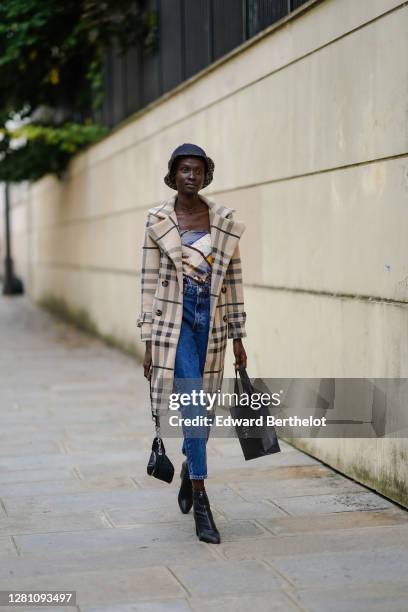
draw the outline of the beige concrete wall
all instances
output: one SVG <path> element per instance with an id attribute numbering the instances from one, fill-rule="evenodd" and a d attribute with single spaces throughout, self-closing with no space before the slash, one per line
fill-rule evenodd
<path id="1" fill-rule="evenodd" d="M 13 194 L 13 230 L 15 263 L 34 301 L 52 295 L 85 312 L 100 333 L 142 350 L 136 323 L 139 307 L 140 248 L 146 209 L 172 193 L 162 181 L 170 152 L 181 142 L 196 142 L 205 148 L 216 163 L 215 180 L 203 193 L 238 210 L 237 216 L 248 225 L 242 243 L 248 322 L 247 348 L 250 374 L 271 377 L 408 377 L 408 120 L 407 109 L 408 7 L 400 0 L 324 0 L 305 7 L 278 27 L 273 27 L 116 129 L 108 138 L 76 158 L 62 183 L 48 177 L 29 188 L 22 186 Z M 308 452 L 407 504 L 406 441 L 306 440 Z M 226 372 L 232 373 L 232 349 Z"/>

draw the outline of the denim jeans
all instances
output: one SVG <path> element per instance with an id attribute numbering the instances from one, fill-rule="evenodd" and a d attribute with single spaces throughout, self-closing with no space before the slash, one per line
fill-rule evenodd
<path id="1" fill-rule="evenodd" d="M 184 277 L 183 302 L 183 315 L 175 362 L 175 392 L 180 393 L 188 393 L 191 397 L 189 402 L 179 408 L 182 418 L 193 418 L 197 416 L 203 416 L 210 417 L 210 412 L 206 410 L 205 402 L 199 401 L 199 396 L 191 396 L 191 392 L 195 390 L 198 394 L 202 388 L 204 367 L 205 363 L 208 339 L 210 312 L 210 285 L 200 285 Z M 187 457 L 190 479 L 207 479 L 207 469 L 206 446 L 210 430 L 210 426 L 198 425 L 187 426 L 183 425 L 183 438 L 182 453 Z"/>

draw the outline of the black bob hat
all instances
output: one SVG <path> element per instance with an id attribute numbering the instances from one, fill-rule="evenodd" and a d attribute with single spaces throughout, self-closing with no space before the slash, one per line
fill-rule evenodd
<path id="1" fill-rule="evenodd" d="M 177 188 L 172 171 L 175 159 L 179 157 L 191 156 L 200 157 L 204 159 L 206 167 L 206 173 L 202 189 L 204 188 L 212 182 L 215 165 L 212 159 L 206 155 L 205 151 L 200 147 L 194 144 L 188 143 L 184 143 L 174 150 L 168 163 L 168 172 L 164 178 L 166 185 L 175 190 L 177 190 Z"/>

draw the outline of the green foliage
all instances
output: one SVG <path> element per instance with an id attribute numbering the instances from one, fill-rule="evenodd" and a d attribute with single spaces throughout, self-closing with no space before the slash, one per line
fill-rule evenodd
<path id="1" fill-rule="evenodd" d="M 33 143 L 29 142 L 25 146 L 17 150 L 11 152 L 4 157 L 0 164 L 0 180 L 9 182 L 34 181 L 49 173 L 54 174 L 60 177 L 69 160 L 70 156 L 66 153 L 62 152 L 58 147 L 47 145 L 42 142 Z"/>
<path id="2" fill-rule="evenodd" d="M 92 124 L 86 125 L 82 125 L 71 123 L 66 123 L 59 127 L 55 127 L 36 125 L 26 125 L 17 129 L 13 133 L 13 138 L 18 138 L 23 137 L 32 142 L 42 142 L 46 144 L 59 147 L 63 151 L 70 154 L 74 154 L 83 146 L 98 139 L 105 134 L 106 129 L 101 126 Z"/>
<path id="3" fill-rule="evenodd" d="M 59 126 L 28 124 L 16 129 L 12 132 L 5 130 L 3 132 L 4 140 L 8 141 L 7 148 L 3 160 L 0 164 L 0 181 L 17 182 L 28 180 L 33 181 L 37 180 L 46 174 L 51 173 L 61 177 L 72 155 L 88 145 L 95 142 L 107 133 L 107 128 L 94 124 L 83 125 L 72 123 L 67 123 Z M 9 145 L 22 137 L 27 144 L 19 148 L 14 149 Z"/>
<path id="4" fill-rule="evenodd" d="M 91 118 L 101 105 L 103 95 L 102 86 L 102 74 L 104 58 L 108 49 L 114 47 L 119 54 L 125 53 L 131 46 L 141 45 L 146 51 L 153 50 L 157 40 L 156 14 L 145 9 L 145 0 L 43 0 L 0 0 L 0 130 L 2 126 L 3 139 L 0 143 L 0 177 L 9 176 L 16 180 L 32 179 L 50 171 L 60 176 L 72 154 L 104 134 L 102 127 L 91 123 Z M 8 147 L 15 137 L 6 127 L 8 120 L 17 114 L 21 118 L 29 119 L 33 125 L 16 131 L 27 139 L 27 145 L 16 150 Z M 38 110 L 45 108 L 52 112 L 48 125 L 38 120 Z M 27 167 L 30 162 L 34 168 Z"/>
<path id="5" fill-rule="evenodd" d="M 0 95 L 1 105 L 17 111 L 28 104 L 32 108 L 44 105 L 53 107 L 75 109 L 76 113 L 83 112 L 87 113 L 92 106 L 92 86 L 100 82 L 100 72 L 104 54 L 113 44 L 119 53 L 124 53 L 130 47 L 140 43 L 149 50 L 155 45 L 156 21 L 155 14 L 145 10 L 143 0 L 57 0 L 3 0 L 0 4 Z"/>

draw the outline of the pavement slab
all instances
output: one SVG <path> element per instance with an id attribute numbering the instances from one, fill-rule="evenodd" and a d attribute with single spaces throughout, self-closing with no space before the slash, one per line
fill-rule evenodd
<path id="1" fill-rule="evenodd" d="M 130 528 L 99 529 L 93 530 L 51 533 L 16 535 L 14 539 L 20 554 L 34 554 L 41 553 L 45 554 L 51 551 L 64 553 L 75 550 L 103 550 L 119 549 L 124 551 L 135 546 L 147 545 L 153 542 L 173 542 L 178 543 L 194 541 L 196 538 L 192 520 L 179 521 L 175 523 L 147 523 L 134 525 Z M 256 537 L 265 532 L 261 527 L 249 521 L 222 521 L 223 541 L 231 541 L 238 539 Z"/>
<path id="2" fill-rule="evenodd" d="M 398 546 L 387 546 L 382 549 L 377 548 L 374 555 L 372 551 L 360 550 L 348 552 L 323 552 L 276 558 L 273 562 L 273 566 L 296 587 L 306 588 L 312 586 L 316 587 L 361 585 L 379 584 L 385 582 L 405 582 L 407 578 L 408 556 L 408 547 L 402 543 L 402 548 Z"/>
<path id="3" fill-rule="evenodd" d="M 190 604 L 195 612 L 248 612 L 248 610 L 256 610 L 256 612 L 290 612 L 293 610 L 299 611 L 299 607 L 291 600 L 288 594 L 281 590 L 271 590 L 266 593 L 254 593 L 220 596 L 216 597 L 212 596 L 190 599 Z"/>
<path id="4" fill-rule="evenodd" d="M 79 477 L 74 472 L 74 471 L 68 468 L 51 468 L 49 469 L 43 469 L 39 470 L 35 469 L 15 470 L 15 471 L 0 472 L 0 483 L 3 492 L 3 485 L 8 484 L 21 484 L 25 485 L 29 483 L 46 481 L 51 482 L 60 482 L 66 480 L 74 480 Z"/>
<path id="5" fill-rule="evenodd" d="M 17 555 L 15 546 L 11 537 L 2 537 L 4 536 L 0 537 L 0 558 L 5 557 L 13 556 Z"/>
<path id="6" fill-rule="evenodd" d="M 107 528 L 111 526 L 103 512 L 84 512 L 83 513 L 39 514 L 23 514 L 16 517 L 5 516 L 0 518 L 0 535 L 16 535 L 42 533 L 82 531 L 86 529 Z"/>
<path id="7" fill-rule="evenodd" d="M 17 557 L 7 559 L 7 564 L 0 565 L 0 584 L 8 584 L 10 578 L 18 577 L 26 579 L 36 577 L 40 584 L 43 576 L 53 576 L 56 584 L 60 573 L 69 574 L 81 572 L 92 572 L 125 569 L 123 570 L 154 567 L 160 565 L 164 559 L 167 565 L 174 564 L 179 564 L 181 559 L 187 564 L 204 567 L 213 562 L 221 559 L 213 548 L 197 541 L 184 542 L 182 548 L 182 558 L 180 554 L 180 548 L 174 545 L 174 541 L 170 542 L 153 542 L 148 544 L 134 545 L 125 550 L 120 548 L 116 549 L 112 548 L 101 551 L 96 549 L 90 550 L 79 549 L 60 552 L 50 551 L 44 554 L 40 551 L 31 555 L 21 555 Z"/>
<path id="8" fill-rule="evenodd" d="M 7 586 L 8 590 L 62 590 L 77 591 L 77 603 L 79 607 L 84 605 L 126 603 L 135 599 L 153 599 L 177 597 L 182 597 L 186 595 L 186 591 L 170 571 L 166 567 L 158 566 L 124 570 L 92 571 L 77 573 L 60 573 L 57 578 L 55 575 L 41 577 L 41 582 L 36 578 L 9 578 Z"/>
<path id="9" fill-rule="evenodd" d="M 61 452 L 61 449 L 58 442 L 46 441 L 32 441 L 34 440 L 23 442 L 19 440 L 13 442 L 2 442 L 0 445 L 0 456 L 3 457 L 3 456 L 7 457 L 15 455 L 19 456 L 24 455 L 32 455 L 37 453 L 42 454 L 48 454 L 52 455 Z"/>
<path id="10" fill-rule="evenodd" d="M 0 470 L 11 471 L 22 469 L 48 469 L 51 465 L 53 468 L 60 467 L 70 468 L 80 464 L 95 465 L 109 461 L 113 463 L 120 463 L 124 461 L 130 461 L 139 462 L 146 459 L 146 451 L 141 449 L 121 452 L 108 452 L 92 453 L 80 452 L 68 454 L 34 454 L 18 456 L 17 455 L 5 456 L 0 456 Z"/>
<path id="11" fill-rule="evenodd" d="M 129 477 L 121 476 L 106 478 L 101 476 L 86 479 L 81 479 L 77 478 L 71 479 L 34 482 L 25 483 L 23 482 L 2 484 L 1 489 L 2 495 L 5 500 L 14 497 L 34 497 L 75 493 L 94 491 L 136 490 L 137 484 Z"/>
<path id="12" fill-rule="evenodd" d="M 68 607 L 64 606 L 60 606 L 56 607 L 52 606 L 43 607 L 45 606 L 38 607 L 40 606 L 30 606 L 29 608 L 15 605 L 11 607 L 7 606 L 1 606 L 1 612 L 16 612 L 17 609 L 23 612 L 44 612 L 45 609 L 48 612 L 77 612 L 80 610 L 76 605 L 75 607 L 71 606 Z"/>
<path id="13" fill-rule="evenodd" d="M 261 592 L 268 593 L 280 588 L 283 584 L 281 578 L 267 565 L 260 561 L 250 560 L 237 562 L 233 561 L 227 562 L 220 561 L 209 564 L 203 577 L 202 568 L 184 565 L 172 565 L 171 568 L 174 574 L 193 596 L 211 596 L 215 591 L 220 595 L 228 594 L 235 595 L 252 593 L 256 594 Z"/>
<path id="14" fill-rule="evenodd" d="M 329 532 L 302 534 L 290 537 L 282 536 L 274 536 L 270 537 L 266 535 L 247 541 L 223 542 L 218 551 L 226 559 L 232 560 L 259 559 L 267 560 L 271 562 L 278 558 L 301 554 L 336 552 L 351 551 L 372 551 L 373 555 L 379 550 L 390 548 L 408 548 L 408 526 L 388 527 L 380 532 L 377 528 L 354 529 L 350 537 L 345 537 L 345 532 Z"/>
<path id="15" fill-rule="evenodd" d="M 137 507 L 133 506 L 128 508 L 122 508 L 106 511 L 105 514 L 113 527 L 130 527 L 145 523 L 150 524 L 152 516 L 157 523 L 180 523 L 180 510 L 177 503 L 167 506 L 158 506 Z M 212 509 L 214 520 L 224 518 L 222 514 L 217 511 L 214 506 Z M 192 512 L 186 519 L 189 523 L 193 523 Z"/>
<path id="16" fill-rule="evenodd" d="M 194 612 L 194 609 L 191 607 L 186 599 L 182 599 L 166 600 L 165 599 L 158 601 L 144 601 L 140 603 L 117 604 L 113 605 L 103 605 L 95 607 L 81 606 L 81 612 Z"/>
<path id="17" fill-rule="evenodd" d="M 245 499 L 249 501 L 256 502 L 262 501 L 266 498 L 274 498 L 314 496 L 335 493 L 366 492 L 365 488 L 358 484 L 340 475 L 334 475 L 330 475 L 311 478 L 300 478 L 296 479 L 296 487 L 293 486 L 293 479 L 288 479 L 266 480 L 259 482 L 246 481 L 239 483 L 232 483 L 230 486 Z"/>
<path id="18" fill-rule="evenodd" d="M 166 439 L 166 448 L 177 470 L 170 486 L 145 474 L 153 431 L 148 405 L 148 390 L 140 365 L 132 358 L 75 329 L 36 307 L 26 298 L 0 298 L 0 416 L 3 428 L 0 434 L 0 589 L 76 589 L 78 605 L 74 612 L 242 612 L 255 607 L 258 612 L 285 611 L 337 612 L 400 611 L 408 609 L 408 512 L 281 440 L 281 453 L 245 462 L 237 439 L 210 438 L 208 445 L 209 478 L 205 483 L 221 538 L 218 547 L 197 541 L 192 513 L 181 515 L 177 502 L 181 456 L 181 439 Z"/>
<path id="19" fill-rule="evenodd" d="M 165 506 L 169 501 L 169 488 L 173 493 L 173 504 L 177 496 L 178 490 L 176 486 L 166 487 L 165 483 L 161 482 L 159 488 L 153 488 L 148 490 L 137 489 L 135 482 L 129 488 L 103 491 L 89 489 L 81 493 L 59 493 L 55 495 L 44 495 L 18 496 L 6 495 L 2 497 L 4 508 L 9 516 L 17 516 L 27 512 L 34 513 L 73 511 L 108 510 L 122 507 Z M 225 486 L 213 485 L 211 489 L 214 500 L 222 501 L 226 500 L 239 502 L 243 500 L 237 493 Z"/>
<path id="20" fill-rule="evenodd" d="M 275 518 L 268 520 L 262 519 L 261 522 L 266 528 L 274 534 L 279 535 L 312 534 L 316 532 L 331 532 L 335 533 L 337 530 L 354 529 L 365 527 L 384 527 L 390 525 L 408 525 L 408 511 L 398 508 L 390 508 L 392 509 L 361 511 L 338 512 L 331 514 L 323 514 L 289 517 L 279 518 Z"/>
<path id="21" fill-rule="evenodd" d="M 214 466 L 214 472 L 211 477 L 212 482 L 240 483 L 245 482 L 246 484 L 253 483 L 258 485 L 267 482 L 273 482 L 279 480 L 289 480 L 293 483 L 293 479 L 310 479 L 315 478 L 319 479 L 325 476 L 331 477 L 335 477 L 335 473 L 325 466 L 321 465 L 291 466 L 287 467 L 263 467 L 258 463 L 256 469 L 247 469 L 238 467 L 227 469 L 222 469 L 222 461 L 220 466 Z"/>
<path id="22" fill-rule="evenodd" d="M 236 499 L 220 502 L 216 499 L 214 499 L 214 508 L 225 517 L 229 519 L 265 519 L 287 515 L 281 508 L 267 501 L 259 501 L 252 503 L 245 500 Z"/>
<path id="23" fill-rule="evenodd" d="M 408 594 L 406 582 L 383 582 L 380 584 L 371 584 L 369 589 L 362 587 L 354 587 L 348 586 L 347 591 L 343 588 L 335 588 L 325 589 L 324 591 L 312 589 L 295 591 L 292 598 L 305 610 L 311 612 L 406 612 L 407 608 Z"/>
<path id="24" fill-rule="evenodd" d="M 316 514 L 323 514 L 341 512 L 386 509 L 394 508 L 395 504 L 376 494 L 366 491 L 361 492 L 353 491 L 345 493 L 341 491 L 338 493 L 309 495 L 305 496 L 296 496 L 284 498 L 279 496 L 273 497 L 273 502 L 289 514 L 298 516 Z"/>

